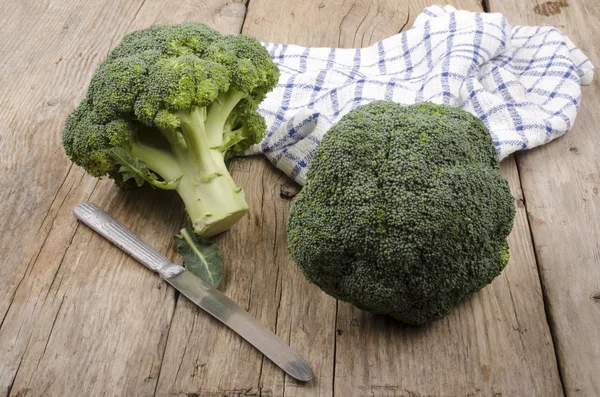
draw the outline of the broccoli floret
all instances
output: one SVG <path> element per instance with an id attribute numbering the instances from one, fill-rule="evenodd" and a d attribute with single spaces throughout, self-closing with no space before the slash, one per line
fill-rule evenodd
<path id="1" fill-rule="evenodd" d="M 262 139 L 266 130 L 265 120 L 256 112 L 258 105 L 277 83 L 279 72 L 265 48 L 255 39 L 246 35 L 224 36 L 200 23 L 187 23 L 179 25 L 157 25 L 129 34 L 115 47 L 93 75 L 85 98 L 66 120 L 63 142 L 67 155 L 94 177 L 110 176 L 120 186 L 140 186 L 146 182 L 160 189 L 175 189 L 182 198 L 196 233 L 210 237 L 231 227 L 248 209 L 242 189 L 236 186 L 225 165 L 225 160 Z"/>
<path id="2" fill-rule="evenodd" d="M 463 299 L 491 282 L 507 264 L 509 251 L 506 239 L 512 228 L 515 209 L 507 182 L 500 174 L 498 157 L 488 130 L 479 119 L 460 109 L 428 103 L 405 106 L 390 102 L 378 101 L 360 107 L 345 116 L 325 136 L 309 164 L 307 183 L 292 206 L 287 224 L 288 242 L 292 256 L 308 280 L 334 297 L 351 303 L 364 310 L 392 316 L 405 323 L 417 325 L 440 319 Z"/>

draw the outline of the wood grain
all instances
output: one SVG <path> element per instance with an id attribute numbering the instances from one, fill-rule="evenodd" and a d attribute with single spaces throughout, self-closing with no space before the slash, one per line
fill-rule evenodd
<path id="1" fill-rule="evenodd" d="M 0 100 L 0 185 L 0 226 L 0 357 L 0 395 L 30 396 L 39 395 L 152 395 L 155 391 L 176 301 L 175 293 L 154 275 L 86 228 L 77 224 L 70 211 L 77 202 L 89 200 L 96 202 L 159 250 L 174 256 L 172 236 L 183 222 L 183 208 L 177 195 L 145 189 L 124 193 L 107 180 L 99 182 L 69 163 L 60 144 L 63 121 L 83 95 L 93 70 L 125 33 L 152 23 L 179 22 L 188 19 L 204 21 L 227 32 L 240 32 L 245 10 L 244 4 L 221 1 L 181 1 L 176 4 L 156 1 L 65 1 L 47 2 L 1 2 L 0 7 L 0 52 L 0 82 L 3 88 Z"/>
<path id="2" fill-rule="evenodd" d="M 600 101 L 600 82 L 597 71 L 591 86 L 582 87 L 583 95 L 582 103 L 573 129 L 564 136 L 539 148 L 518 154 L 517 160 L 537 257 L 561 372 L 566 391 L 569 396 L 600 396 L 600 308 L 600 180 L 600 161 L 598 155 L 598 133 Z M 577 0 L 544 2 L 506 0 L 500 1 L 490 0 L 491 11 L 503 12 L 514 24 L 553 25 L 560 29 L 582 49 L 596 67 L 600 64 L 600 42 L 594 38 L 600 37 L 598 2 Z"/>
<path id="3" fill-rule="evenodd" d="M 272 0 L 255 0 L 250 4 L 243 31 L 268 41 L 316 47 L 321 46 L 330 46 L 350 48 L 367 46 L 376 41 L 388 37 L 411 27 L 416 17 L 426 4 L 418 0 L 393 1 L 389 0 L 360 1 L 338 0 L 319 0 L 284 2 Z M 481 3 L 475 0 L 462 0 L 463 6 L 472 9 L 477 8 Z M 457 4 L 454 1 L 441 0 L 430 4 Z"/>
<path id="4" fill-rule="evenodd" d="M 316 377 L 306 385 L 293 381 L 239 337 L 172 291 L 165 283 L 85 227 L 77 224 L 70 211 L 77 202 L 88 200 L 97 203 L 162 252 L 174 257 L 172 235 L 183 223 L 183 207 L 175 194 L 144 189 L 124 193 L 105 180 L 99 182 L 69 163 L 59 143 L 63 120 L 83 95 L 93 69 L 126 32 L 152 24 L 200 20 L 226 33 L 248 32 L 261 40 L 316 46 L 362 47 L 407 28 L 429 0 L 303 1 L 251 0 L 247 12 L 245 2 L 218 0 L 185 0 L 174 3 L 163 0 L 113 1 L 59 0 L 39 2 L 0 2 L 0 182 L 0 356 L 0 395 L 15 396 L 246 396 L 563 396 L 542 296 L 545 290 L 562 372 L 570 395 L 600 395 L 593 375 L 599 361 L 593 342 L 598 340 L 598 252 L 598 162 L 594 155 L 592 128 L 599 120 L 592 110 L 600 105 L 597 94 L 588 89 L 578 124 L 580 128 L 554 144 L 555 152 L 544 153 L 545 147 L 519 157 L 519 171 L 512 157 L 502 163 L 502 172 L 509 181 L 517 203 L 517 217 L 510 240 L 512 258 L 504 274 L 445 319 L 426 328 L 408 328 L 335 301 L 305 281 L 286 251 L 285 226 L 289 205 L 299 188 L 261 157 L 232 161 L 232 175 L 246 191 L 251 213 L 218 240 L 228 266 L 222 290 L 294 347 L 309 363 Z M 559 24 L 572 26 L 575 18 L 590 21 L 585 28 L 572 27 L 575 41 L 587 42 L 589 53 L 599 50 L 588 40 L 597 11 L 578 3 L 553 15 Z M 440 2 L 471 10 L 481 10 L 479 0 Z M 529 226 L 530 221 L 545 286 L 541 289 Z M 534 7 L 511 1 L 531 15 Z M 575 262 L 584 278 L 566 268 Z"/>

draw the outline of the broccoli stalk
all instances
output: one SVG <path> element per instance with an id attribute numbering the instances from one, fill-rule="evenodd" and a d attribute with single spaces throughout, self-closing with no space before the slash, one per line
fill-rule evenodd
<path id="1" fill-rule="evenodd" d="M 233 122 L 238 114 L 232 111 L 246 95 L 234 90 L 235 92 L 222 95 L 220 100 L 210 105 L 210 109 L 195 106 L 188 109 L 179 111 L 174 114 L 180 129 L 172 130 L 168 128 L 159 129 L 169 144 L 171 151 L 166 151 L 138 141 L 132 144 L 132 154 L 144 162 L 148 169 L 158 175 L 165 181 L 170 181 L 182 199 L 195 231 L 205 236 L 211 236 L 227 230 L 247 212 L 248 208 L 242 188 L 238 187 L 229 173 L 225 161 L 226 150 L 245 138 L 242 127 L 232 131 Z"/>
<path id="2" fill-rule="evenodd" d="M 67 119 L 62 143 L 70 158 L 95 177 L 109 176 L 122 186 L 149 184 L 157 188 L 177 191 L 184 203 L 195 232 L 203 236 L 211 236 L 227 230 L 248 211 L 243 190 L 236 185 L 226 167 L 226 159 L 260 141 L 267 129 L 264 120 L 256 111 L 259 103 L 278 81 L 278 71 L 261 43 L 248 36 L 224 36 L 200 23 L 188 23 L 180 25 L 158 25 L 127 35 L 99 67 L 92 78 L 86 97 Z"/>
<path id="3" fill-rule="evenodd" d="M 177 185 L 176 190 L 184 201 L 189 216 L 192 221 L 194 229 L 204 235 L 215 235 L 228 229 L 235 223 L 247 212 L 248 208 L 243 190 L 237 186 L 228 171 L 225 162 L 225 151 L 221 150 L 224 134 L 226 119 L 222 121 L 218 120 L 207 123 L 207 112 L 205 108 L 194 107 L 188 110 L 178 112 L 183 138 L 187 148 L 174 148 L 174 156 L 182 171 L 183 176 Z"/>

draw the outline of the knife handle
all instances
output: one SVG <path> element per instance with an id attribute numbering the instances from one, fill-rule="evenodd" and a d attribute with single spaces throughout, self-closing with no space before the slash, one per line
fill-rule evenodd
<path id="1" fill-rule="evenodd" d="M 95 204 L 89 203 L 82 203 L 75 206 L 73 210 L 74 215 L 80 220 L 112 243 L 151 270 L 158 273 L 162 278 L 167 279 L 175 276 L 181 273 L 185 270 L 182 266 L 175 264 L 128 229 Z"/>

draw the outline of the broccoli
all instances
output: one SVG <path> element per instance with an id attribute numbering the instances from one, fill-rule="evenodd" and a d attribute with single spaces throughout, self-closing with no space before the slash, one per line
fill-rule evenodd
<path id="1" fill-rule="evenodd" d="M 201 23 L 186 23 L 179 25 L 157 25 L 130 33 L 112 51 L 94 73 L 84 99 L 66 120 L 63 136 L 63 145 L 69 158 L 95 177 L 109 176 L 120 186 L 140 186 L 146 183 L 157 188 L 177 191 L 183 200 L 195 232 L 203 236 L 213 236 L 231 227 L 248 209 L 243 190 L 236 186 L 226 167 L 225 160 L 261 140 L 266 130 L 265 121 L 256 111 L 259 104 L 278 81 L 279 72 L 265 48 L 255 39 L 246 35 L 223 35 Z"/>
<path id="2" fill-rule="evenodd" d="M 385 101 L 378 101 L 357 108 L 342 118 L 325 136 L 310 162 L 306 184 L 291 207 L 287 225 L 288 243 L 292 257 L 308 280 L 332 296 L 368 311 L 392 316 L 404 323 L 418 325 L 441 319 L 464 298 L 488 284 L 500 273 L 508 262 L 509 250 L 506 238 L 511 231 L 515 212 L 513 199 L 506 181 L 500 174 L 498 156 L 488 130 L 478 118 L 456 108 L 428 103 L 407 106 Z"/>

